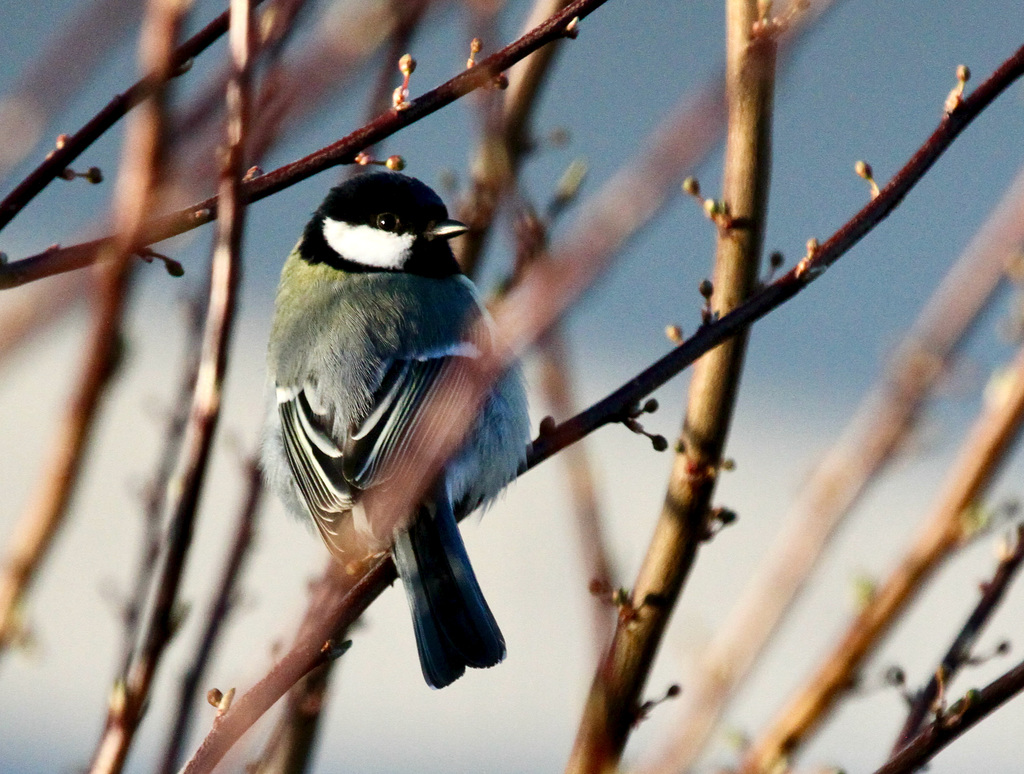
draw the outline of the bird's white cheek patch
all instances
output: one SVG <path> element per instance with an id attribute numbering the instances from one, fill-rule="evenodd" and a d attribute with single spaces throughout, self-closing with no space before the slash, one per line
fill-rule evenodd
<path id="1" fill-rule="evenodd" d="M 414 237 L 412 234 L 397 234 L 383 231 L 367 225 L 354 225 L 326 218 L 323 225 L 323 235 L 328 245 L 343 258 L 350 261 L 381 269 L 402 269 L 409 256 Z"/>

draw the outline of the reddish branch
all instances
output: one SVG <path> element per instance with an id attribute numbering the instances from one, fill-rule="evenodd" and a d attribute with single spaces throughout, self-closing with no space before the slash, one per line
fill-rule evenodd
<path id="1" fill-rule="evenodd" d="M 181 680 L 175 718 L 168 734 L 160 770 L 161 774 L 172 774 L 180 765 L 181 752 L 190 731 L 200 684 L 224 624 L 235 603 L 237 584 L 254 535 L 256 517 L 259 512 L 264 490 L 262 476 L 256 459 L 252 458 L 246 462 L 246 494 L 237 518 L 235 532 L 199 644 L 192 661 Z"/>
<path id="2" fill-rule="evenodd" d="M 163 437 L 163 446 L 156 470 L 145 491 L 142 540 L 129 593 L 122 606 L 121 615 L 124 627 L 122 664 L 119 674 L 126 675 L 130 667 L 152 581 L 156 571 L 161 547 L 162 518 L 169 488 L 175 473 L 189 419 L 193 387 L 197 377 L 200 360 L 202 336 L 202 302 L 197 297 L 187 305 L 185 358 L 180 370 L 182 374 L 174 403 L 167 417 Z"/>
<path id="3" fill-rule="evenodd" d="M 313 596 L 291 650 L 277 662 L 268 674 L 235 702 L 228 711 L 217 716 L 210 731 L 199 748 L 183 770 L 183 774 L 210 772 L 245 731 L 306 674 L 333 657 L 337 647 L 334 637 L 343 632 L 359 617 L 366 608 L 396 577 L 393 562 L 387 557 L 377 560 L 360 573 L 350 574 L 332 559 L 329 563 L 324 576 L 314 589 Z"/>
<path id="4" fill-rule="evenodd" d="M 379 142 L 403 128 L 437 111 L 475 89 L 493 84 L 495 78 L 510 66 L 551 41 L 571 36 L 576 28 L 566 31 L 573 18 L 583 19 L 608 0 L 576 0 L 561 12 L 508 46 L 418 98 L 411 100 L 403 110 L 392 109 L 375 120 L 336 142 L 316 152 L 243 184 L 242 195 L 249 202 L 258 201 L 333 166 L 352 162 L 361 150 Z M 109 241 L 108 237 L 65 248 L 58 248 L 0 267 L 0 288 L 16 286 L 28 281 L 79 268 L 95 261 L 101 248 Z M 151 244 L 201 226 L 218 217 L 218 197 L 214 197 L 150 222 L 145 233 L 145 242 Z"/>
<path id="5" fill-rule="evenodd" d="M 46 159 L 0 202 L 0 229 L 4 228 L 23 208 L 95 141 L 123 117 L 130 110 L 151 94 L 158 83 L 152 74 L 148 74 L 109 102 L 103 109 L 77 132 L 66 137 L 61 146 L 47 155 Z M 201 53 L 227 31 L 229 13 L 225 11 L 174 51 L 172 55 L 170 68 L 173 73 L 179 73 L 183 65 Z M 253 0 L 255 6 L 264 0 Z"/>
<path id="6" fill-rule="evenodd" d="M 570 774 L 594 774 L 616 770 L 630 734 L 642 717 L 642 694 L 671 615 L 709 531 L 710 508 L 738 393 L 747 341 L 746 329 L 700 359 L 693 370 L 682 432 L 662 508 L 635 584 L 617 621 L 612 641 L 595 672 L 566 769 Z M 732 221 L 719 225 L 710 306 L 714 316 L 727 314 L 756 291 L 766 216 L 770 175 L 771 136 L 777 45 L 773 35 L 752 33 L 761 9 L 755 0 L 726 0 L 726 85 L 728 120 L 722 194 Z"/>
<path id="7" fill-rule="evenodd" d="M 153 85 L 149 99 L 130 126 L 126 137 L 124 158 L 116 192 L 113 218 L 118 232 L 103 244 L 104 263 L 96 271 L 96 299 L 92 334 L 81 379 L 58 438 L 44 480 L 15 531 L 11 553 L 0 575 L 0 651 L 9 641 L 16 628 L 17 608 L 62 522 L 81 467 L 85 449 L 116 354 L 129 279 L 130 257 L 138 248 L 142 224 L 151 207 L 161 172 L 165 148 L 164 125 L 164 99 L 167 81 L 173 75 L 170 63 L 179 18 L 176 12 L 161 13 L 155 6 L 147 17 L 141 47 Z"/>
<path id="8" fill-rule="evenodd" d="M 661 386 L 701 356 L 795 296 L 863 238 L 867 233 L 888 216 L 966 127 L 998 96 L 1024 73 L 1024 46 L 1009 58 L 952 113 L 944 117 L 939 126 L 911 158 L 867 205 L 815 250 L 811 257 L 763 288 L 758 294 L 715 322 L 702 326 L 694 335 L 611 394 L 571 419 L 557 426 L 534 441 L 529 460 L 530 466 L 537 464 L 571 443 L 604 425 L 620 421 L 637 401 Z"/>
<path id="9" fill-rule="evenodd" d="M 227 89 L 227 141 L 219 190 L 224 216 L 220 221 L 211 266 L 210 297 L 204 329 L 203 346 L 186 438 L 184 467 L 174 490 L 177 496 L 172 504 L 164 555 L 151 609 L 137 652 L 123 681 L 117 687 L 92 767 L 92 774 L 115 774 L 121 770 L 143 714 L 144 709 L 160 660 L 175 630 L 175 608 L 218 418 L 228 349 L 235 310 L 245 202 L 240 195 L 249 93 L 250 6 L 248 0 L 232 0 L 230 11 L 230 41 L 235 74 Z M 154 8 L 171 18 L 179 5 L 171 0 L 163 0 L 169 9 Z M 174 39 L 170 29 L 157 39 L 163 43 Z"/>
<path id="10" fill-rule="evenodd" d="M 991 580 L 983 584 L 981 597 L 926 686 L 914 695 L 910 710 L 892 752 L 894 757 L 919 734 L 927 716 L 933 709 L 942 685 L 949 685 L 958 672 L 971 658 L 971 652 L 983 629 L 1002 601 L 1011 583 L 1024 561 L 1024 523 L 1017 527 L 1014 546 L 1001 559 Z"/>
<path id="11" fill-rule="evenodd" d="M 352 623 L 395 577 L 391 559 L 384 559 L 352 577 L 337 570 L 335 583 L 321 585 L 307 612 L 306 621 L 292 649 L 273 668 L 270 673 L 235 702 L 230 710 L 217 718 L 209 734 L 184 771 L 189 774 L 211 771 L 236 740 L 307 672 L 323 661 L 322 644 Z M 805 264 L 783 276 L 729 314 L 700 328 L 697 334 L 597 404 L 534 440 L 525 469 L 531 468 L 598 428 L 622 420 L 637 401 L 651 393 L 703 354 L 791 298 L 820 274 Z M 829 266 L 861 239 L 871 228 L 887 216 L 973 118 L 1024 71 L 1024 47 L 992 75 L 952 116 L 947 116 L 937 130 L 878 196 L 815 252 L 812 268 Z M 546 261 L 533 267 L 522 284 L 522 289 L 506 303 L 514 304 L 506 320 L 516 321 L 517 336 L 510 342 L 519 349 L 548 327 L 595 275 L 597 270 L 588 270 L 581 281 L 569 281 L 580 270 L 581 250 L 597 264 L 627 236 L 623 233 L 607 234 L 597 228 L 600 237 L 578 244 L 574 234 L 551 254 L 561 260 Z M 600 207 L 611 201 L 621 201 L 621 182 L 604 193 L 583 226 L 573 230 L 588 233 L 589 226 L 604 219 Z M 543 310 L 528 316 L 528 325 L 515 316 L 515 309 Z M 630 224 L 615 223 L 615 228 L 629 228 Z M 660 155 L 659 162 L 674 157 Z M 562 292 L 568 284 L 573 293 Z M 706 98 L 709 108 L 715 100 Z M 540 296 L 539 304 L 529 303 Z M 647 213 L 649 201 L 641 209 Z"/>
<path id="12" fill-rule="evenodd" d="M 970 691 L 945 713 L 928 726 L 873 774 L 908 774 L 919 771 L 939 752 L 977 723 L 1024 690 L 1024 661 L 979 691 Z"/>

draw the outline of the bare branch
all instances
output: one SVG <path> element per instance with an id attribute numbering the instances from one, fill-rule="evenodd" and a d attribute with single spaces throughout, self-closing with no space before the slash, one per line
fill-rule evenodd
<path id="1" fill-rule="evenodd" d="M 702 655 L 698 672 L 687 682 L 678 734 L 651 770 L 666 772 L 687 771 L 695 762 L 736 689 L 740 685 L 809 576 L 828 540 L 872 481 L 894 457 L 915 424 L 925 400 L 940 381 L 968 332 L 992 299 L 1005 274 L 1006 259 L 1024 239 L 1024 173 L 1022 169 L 1001 202 L 939 286 L 898 348 L 877 384 L 864 399 L 851 422 L 806 481 L 763 562 L 752 575 L 733 610 Z"/>
<path id="2" fill-rule="evenodd" d="M 143 535 L 129 594 L 121 612 L 123 623 L 123 652 L 119 674 L 126 675 L 129 671 L 137 642 L 143 614 L 157 567 L 162 540 L 162 518 L 170 484 L 173 479 L 189 420 L 193 387 L 198 375 L 202 338 L 202 303 L 196 298 L 187 309 L 185 358 L 181 370 L 182 374 L 173 407 L 167 417 L 161 453 L 153 479 L 146 485 L 143 520 Z"/>
<path id="3" fill-rule="evenodd" d="M 704 354 L 798 294 L 890 214 L 971 121 L 1024 72 L 1024 47 L 1020 48 L 951 113 L 944 116 L 938 128 L 880 192 L 834 234 L 797 265 L 733 311 L 700 329 L 690 338 L 607 397 L 534 441 L 528 465 L 537 464 L 572 442 L 606 424 L 619 421 L 626 411 L 638 400 L 654 391 Z M 579 221 L 571 236 L 563 241 L 560 259 L 537 269 L 535 284 L 518 289 L 515 294 L 537 294 L 538 298 L 563 298 L 566 305 L 589 281 L 591 273 L 599 271 L 599 261 L 585 262 L 585 254 L 603 254 L 612 248 L 598 224 L 609 221 L 621 201 L 634 201 L 628 192 L 609 185 L 588 221 Z M 552 308 L 530 318 L 533 325 L 542 326 L 562 312 Z M 600 243 L 583 229 L 592 228 L 602 235 Z M 516 334 L 515 339 L 531 340 L 531 336 L 525 331 Z M 554 287 L 573 289 L 570 294 L 561 294 Z"/>
<path id="4" fill-rule="evenodd" d="M 1011 583 L 1024 561 L 1024 523 L 1017 527 L 1014 544 L 1003 553 L 993 577 L 981 586 L 981 596 L 930 680 L 914 697 L 908 716 L 894 746 L 891 755 L 896 756 L 920 731 L 937 698 L 941 684 L 948 685 L 959 671 L 971 658 L 971 652 L 983 629 L 1000 604 Z"/>
<path id="5" fill-rule="evenodd" d="M 855 673 L 924 584 L 965 537 L 964 511 L 981 499 L 996 474 L 1006 462 L 1007 453 L 1018 437 L 1024 420 L 1024 351 L 1022 347 L 1007 377 L 1006 394 L 983 409 L 948 474 L 945 485 L 920 531 L 900 562 L 848 628 L 835 648 L 752 746 L 743 763 L 742 772 L 768 772 L 780 761 L 789 758 L 825 719 L 838 701 L 850 688 Z"/>
<path id="6" fill-rule="evenodd" d="M 333 166 L 352 162 L 361 150 L 384 139 L 399 130 L 442 108 L 475 89 L 488 85 L 507 68 L 547 43 L 571 35 L 565 29 L 572 19 L 586 17 L 608 0 L 575 0 L 566 9 L 508 46 L 429 92 L 411 101 L 401 110 L 393 109 L 342 139 L 314 153 L 243 184 L 242 195 L 249 202 L 258 201 Z M 109 241 L 108 237 L 65 248 L 57 248 L 32 257 L 0 266 L 0 289 L 83 267 L 95 261 L 101 248 Z M 216 196 L 150 222 L 146 232 L 145 243 L 153 243 L 201 226 L 217 217 L 218 200 Z"/>
<path id="7" fill-rule="evenodd" d="M 154 86 L 147 102 L 129 128 L 125 144 L 124 161 L 118 183 L 113 218 L 117 228 L 116 236 L 108 239 L 103 248 L 107 260 L 96 272 L 96 301 L 91 338 L 80 383 L 62 426 L 43 482 L 15 530 L 13 547 L 0 577 L 0 651 L 9 644 L 16 627 L 17 608 L 65 516 L 68 503 L 79 472 L 86 445 L 115 358 L 129 276 L 131 254 L 138 249 L 139 235 L 158 183 L 164 151 L 163 99 L 167 80 L 171 77 L 170 58 L 177 27 L 177 13 L 169 13 L 159 19 L 147 18 L 141 48 Z M 161 16 L 154 10 L 149 17 Z"/>
<path id="8" fill-rule="evenodd" d="M 595 674 L 566 771 L 581 774 L 607 771 L 616 768 L 630 732 L 640 718 L 641 695 L 665 628 L 701 545 L 708 537 L 708 515 L 736 399 L 746 344 L 745 331 L 699 359 L 692 377 L 686 417 L 662 512 L 624 613 L 620 614 L 611 645 Z M 775 78 L 776 40 L 752 33 L 759 16 L 757 0 L 726 0 L 728 127 L 722 197 L 730 213 L 730 225 L 720 227 L 710 303 L 714 315 L 725 315 L 747 299 L 756 287 L 764 228 L 770 172 L 771 123 Z"/>
<path id="9" fill-rule="evenodd" d="M 172 774 L 180 765 L 181 752 L 190 732 L 197 695 L 215 645 L 233 605 L 238 581 L 250 547 L 264 492 L 263 478 L 256 457 L 251 457 L 246 463 L 246 493 L 236 521 L 235 532 L 196 652 L 181 681 L 175 717 L 168 734 L 161 766 L 159 770 L 162 774 Z"/>
<path id="10" fill-rule="evenodd" d="M 209 733 L 199 748 L 183 769 L 183 774 L 200 774 L 212 771 L 238 738 L 282 696 L 305 675 L 313 669 L 331 659 L 337 647 L 336 640 L 349 626 L 396 576 L 390 557 L 377 559 L 358 573 L 350 573 L 332 558 L 328 562 L 324 575 L 314 588 L 313 596 L 291 650 L 277 662 L 267 675 L 232 704 L 228 711 L 217 716 Z"/>
<path id="11" fill-rule="evenodd" d="M 1024 690 L 1024 663 L 1021 663 L 979 691 L 971 691 L 951 707 L 949 711 L 924 729 L 897 754 L 877 770 L 874 774 L 910 774 L 919 770 L 940 751 L 965 732 L 1001 706 Z"/>
<path id="12" fill-rule="evenodd" d="M 45 160 L 0 202 L 0 229 L 4 228 L 21 210 L 85 150 L 133 108 L 150 95 L 159 84 L 152 74 L 148 74 L 114 98 L 84 126 L 77 132 L 64 138 L 60 146 L 48 155 Z M 228 12 L 224 12 L 205 27 L 178 47 L 172 55 L 170 68 L 172 75 L 178 73 L 184 64 L 201 53 L 226 32 L 228 25 Z M 254 6 L 264 1 L 254 0 Z"/>
<path id="13" fill-rule="evenodd" d="M 227 89 L 227 142 L 219 192 L 225 216 L 220 221 L 211 266 L 210 298 L 205 322 L 202 354 L 193 396 L 190 423 L 186 436 L 184 468 L 175 487 L 163 565 L 157 579 L 153 606 L 141 636 L 141 644 L 125 677 L 115 688 L 116 699 L 111 701 L 104 730 L 91 768 L 92 774 L 114 774 L 121 771 L 142 716 L 143 708 L 163 653 L 175 629 L 175 604 L 194 525 L 199 497 L 202 489 L 220 409 L 221 391 L 234 316 L 245 203 L 239 195 L 244 168 L 245 129 L 247 124 L 251 10 L 248 0 L 231 0 L 229 34 L 235 74 Z M 151 47 L 172 46 L 182 15 L 181 4 L 175 0 L 154 0 L 152 15 L 164 26 L 156 28 L 157 40 L 149 42 Z M 164 53 L 164 62 L 170 59 L 171 50 Z"/>

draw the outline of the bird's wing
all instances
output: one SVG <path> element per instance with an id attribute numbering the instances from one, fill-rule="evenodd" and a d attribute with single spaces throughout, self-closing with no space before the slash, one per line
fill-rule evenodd
<path id="1" fill-rule="evenodd" d="M 416 437 L 426 437 L 444 426 L 455 406 L 457 389 L 447 390 L 442 402 L 429 411 L 424 411 L 441 383 L 441 377 L 457 358 L 477 356 L 476 348 L 464 342 L 449 348 L 391 362 L 373 396 L 371 407 L 362 421 L 352 426 L 344 438 L 334 438 L 329 430 L 328 397 L 319 394 L 309 385 L 298 391 L 279 390 L 279 410 L 287 459 L 301 494 L 325 542 L 337 553 L 340 521 L 354 506 L 360 491 L 382 483 L 400 471 L 400 460 L 415 452 L 411 445 Z M 466 377 L 464 369 L 454 369 L 455 387 Z"/>
<path id="2" fill-rule="evenodd" d="M 339 446 L 324 429 L 323 419 L 313 409 L 304 389 L 294 392 L 278 388 L 278 407 L 285 455 L 302 499 L 305 503 L 321 536 L 333 553 L 341 553 L 340 528 L 343 517 L 351 510 L 354 502 L 352 489 L 344 477 L 342 469 L 343 462 Z"/>

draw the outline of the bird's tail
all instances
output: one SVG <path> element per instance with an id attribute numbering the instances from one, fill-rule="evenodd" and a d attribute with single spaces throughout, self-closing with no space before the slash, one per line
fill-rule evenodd
<path id="1" fill-rule="evenodd" d="M 461 676 L 467 666 L 478 668 L 493 666 L 505 658 L 506 651 L 503 636 L 485 600 L 471 567 L 448 497 L 441 494 L 435 501 L 423 505 L 409 529 L 399 535 L 394 548 L 394 556 L 399 576 L 403 582 L 411 609 L 420 661 L 425 680 L 432 688 L 443 688 Z"/>

